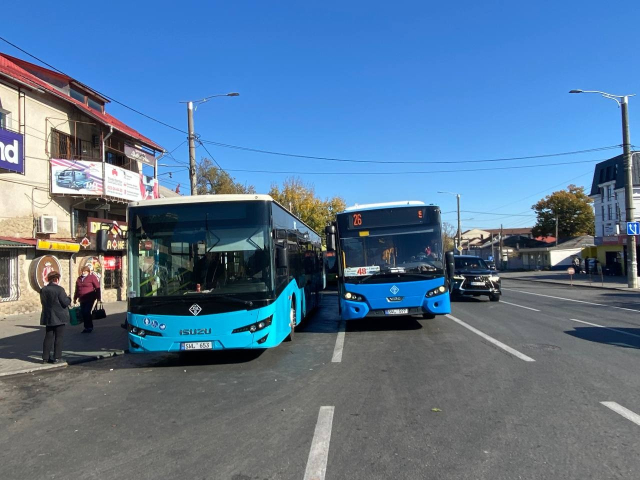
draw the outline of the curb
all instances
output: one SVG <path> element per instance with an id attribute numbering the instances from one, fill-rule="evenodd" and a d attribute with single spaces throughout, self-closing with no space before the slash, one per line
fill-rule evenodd
<path id="1" fill-rule="evenodd" d="M 74 360 L 63 362 L 59 364 L 37 364 L 32 367 L 13 371 L 0 373 L 0 377 L 4 377 L 50 370 L 56 370 L 65 368 L 71 365 L 76 365 L 104 359 L 110 358 L 128 353 L 128 350 L 117 350 L 110 352 L 105 352 L 104 354 L 82 357 Z"/>
<path id="2" fill-rule="evenodd" d="M 502 277 L 502 279 L 507 280 L 523 281 L 528 282 L 541 283 L 557 285 L 563 285 L 569 287 L 576 287 L 596 289 L 600 289 L 620 291 L 632 291 L 627 288 L 621 287 L 611 287 L 596 285 L 575 284 L 573 285 L 564 282 L 549 280 L 541 280 L 525 278 L 509 277 Z"/>

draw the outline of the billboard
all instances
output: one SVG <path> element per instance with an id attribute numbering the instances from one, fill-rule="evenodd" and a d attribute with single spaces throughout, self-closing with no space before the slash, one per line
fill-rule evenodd
<path id="1" fill-rule="evenodd" d="M 24 135 L 0 128 L 0 168 L 10 171 L 23 174 L 25 173 L 24 162 L 24 145 L 23 136 Z"/>
<path id="2" fill-rule="evenodd" d="M 52 180 L 51 189 L 52 194 L 89 195 L 100 196 L 104 195 L 129 201 L 136 201 L 148 199 L 159 198 L 158 182 L 155 178 L 105 163 L 104 182 L 102 178 L 102 162 L 79 161 L 59 159 L 51 159 L 51 176 Z"/>

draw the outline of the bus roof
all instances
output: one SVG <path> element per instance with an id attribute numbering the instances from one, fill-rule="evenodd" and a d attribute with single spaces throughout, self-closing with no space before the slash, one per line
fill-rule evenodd
<path id="1" fill-rule="evenodd" d="M 368 204 L 356 205 L 346 208 L 343 213 L 346 212 L 355 211 L 370 210 L 391 207 L 416 206 L 422 206 L 426 204 L 421 201 L 395 201 L 397 202 L 376 203 Z"/>

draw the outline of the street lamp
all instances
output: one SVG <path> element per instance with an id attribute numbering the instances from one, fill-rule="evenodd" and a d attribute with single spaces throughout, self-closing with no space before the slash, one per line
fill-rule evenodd
<path id="1" fill-rule="evenodd" d="M 194 109 L 196 109 L 200 105 L 207 102 L 211 99 L 217 97 L 234 97 L 239 96 L 239 93 L 235 92 L 224 94 L 217 94 L 193 101 L 185 101 L 179 103 L 186 103 L 188 112 L 188 130 L 189 152 L 189 172 L 191 188 L 191 195 L 197 195 L 197 190 L 196 185 L 197 181 L 196 174 L 195 138 L 193 116 Z"/>
<path id="2" fill-rule="evenodd" d="M 633 177 L 632 170 L 633 168 L 631 155 L 628 113 L 628 98 L 636 95 L 615 95 L 600 91 L 585 90 L 572 90 L 568 93 L 596 93 L 606 98 L 614 100 L 621 107 L 622 117 L 623 150 L 625 173 L 625 195 L 626 217 L 626 222 L 634 222 L 635 218 L 633 194 Z M 634 235 L 627 235 L 627 266 L 628 288 L 638 289 L 637 267 L 636 238 Z"/>
<path id="3" fill-rule="evenodd" d="M 439 191 L 436 193 L 443 194 L 448 194 L 456 196 L 457 200 L 457 244 L 461 249 L 461 227 L 460 204 L 460 194 L 446 191 Z"/>

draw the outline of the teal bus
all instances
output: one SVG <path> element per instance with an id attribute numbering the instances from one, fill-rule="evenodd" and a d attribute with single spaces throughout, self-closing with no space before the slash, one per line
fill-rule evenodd
<path id="1" fill-rule="evenodd" d="M 338 279 L 339 311 L 342 320 L 350 320 L 415 315 L 419 315 L 428 318 L 451 313 L 450 288 L 454 267 L 452 252 L 444 253 L 440 210 L 437 206 L 429 205 L 416 201 L 405 201 L 352 206 L 338 214 L 336 222 L 325 230 L 328 250 L 336 252 L 338 259 Z"/>
<path id="2" fill-rule="evenodd" d="M 323 259 L 320 236 L 302 221 L 267 195 L 209 195 L 140 201 L 129 204 L 127 212 L 128 229 L 128 310 L 127 315 L 129 351 L 133 353 L 204 350 L 271 348 L 294 336 L 295 327 L 319 305 L 319 293 L 324 287 Z"/>

